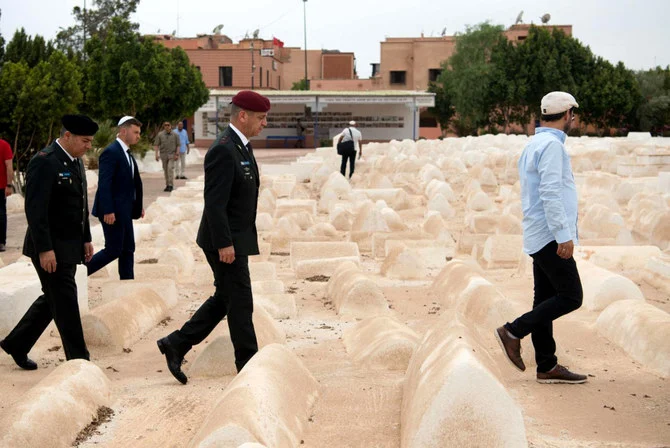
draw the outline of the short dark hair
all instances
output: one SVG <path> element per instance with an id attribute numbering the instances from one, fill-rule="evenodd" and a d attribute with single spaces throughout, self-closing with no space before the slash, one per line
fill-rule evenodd
<path id="1" fill-rule="evenodd" d="M 119 126 L 119 128 L 127 128 L 131 126 L 131 125 L 135 125 L 141 128 L 142 124 L 139 120 L 135 118 L 130 118 L 132 119 L 129 119 Z"/>
<path id="2" fill-rule="evenodd" d="M 541 115 L 541 121 L 546 122 L 554 122 L 559 120 L 567 113 L 572 113 L 574 109 L 575 108 L 570 108 L 569 110 L 560 113 L 548 115 Z"/>

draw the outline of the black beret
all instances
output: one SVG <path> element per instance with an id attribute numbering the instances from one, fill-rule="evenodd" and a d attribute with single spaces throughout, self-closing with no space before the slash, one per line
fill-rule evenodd
<path id="1" fill-rule="evenodd" d="M 232 103 L 245 110 L 256 112 L 268 112 L 271 106 L 268 98 L 253 91 L 246 90 L 238 92 L 232 99 Z"/>
<path id="2" fill-rule="evenodd" d="M 98 124 L 87 116 L 79 114 L 76 115 L 64 115 L 61 120 L 64 128 L 71 133 L 75 135 L 86 136 L 94 136 L 98 130 Z"/>

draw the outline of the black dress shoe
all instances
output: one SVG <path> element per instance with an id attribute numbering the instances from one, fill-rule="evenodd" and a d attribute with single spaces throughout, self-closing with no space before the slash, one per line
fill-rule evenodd
<path id="1" fill-rule="evenodd" d="M 163 191 L 165 192 L 169 192 L 170 191 L 170 187 L 168 186 L 167 185 Z"/>
<path id="2" fill-rule="evenodd" d="M 6 350 L 3 339 L 0 343 L 0 347 L 13 358 L 14 362 L 20 367 L 25 370 L 36 370 L 38 366 L 35 362 L 27 357 L 27 354 L 19 355 L 15 355 Z"/>
<path id="3" fill-rule="evenodd" d="M 183 384 L 187 384 L 187 376 L 182 372 L 181 367 L 183 356 L 179 355 L 174 347 L 169 342 L 167 338 L 162 338 L 156 342 L 160 351 L 160 352 L 165 355 L 168 368 L 171 373 L 177 380 Z"/>
<path id="4" fill-rule="evenodd" d="M 27 355 L 11 355 L 16 364 L 21 368 L 25 370 L 35 370 L 38 368 L 37 363 L 27 357 Z"/>
<path id="5" fill-rule="evenodd" d="M 0 244 L 0 252 L 2 252 L 6 251 L 6 245 L 4 244 Z"/>

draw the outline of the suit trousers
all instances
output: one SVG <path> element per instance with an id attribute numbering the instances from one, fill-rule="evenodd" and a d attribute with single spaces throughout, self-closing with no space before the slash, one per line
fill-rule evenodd
<path id="1" fill-rule="evenodd" d="M 128 224 L 117 220 L 114 225 L 109 225 L 100 220 L 105 238 L 105 247 L 101 251 L 97 252 L 87 264 L 87 275 L 89 276 L 96 272 L 111 262 L 118 258 L 118 271 L 120 280 L 125 280 L 134 279 L 134 251 L 126 248 L 130 245 L 125 238 L 133 239 L 134 235 L 132 231 L 132 221 Z"/>
<path id="2" fill-rule="evenodd" d="M 355 167 L 355 162 L 357 151 L 352 152 L 347 154 L 343 154 L 341 161 L 341 167 L 340 171 L 342 175 L 346 177 L 345 171 L 346 173 L 347 160 L 349 161 L 349 165 L 350 169 L 349 174 L 349 179 L 353 175 Z"/>
<path id="3" fill-rule="evenodd" d="M 181 328 L 168 336 L 168 340 L 183 357 L 191 348 L 204 340 L 214 329 L 223 318 L 227 316 L 231 339 L 234 347 L 236 368 L 239 372 L 258 350 L 257 340 L 252 320 L 253 308 L 253 301 L 250 276 L 248 265 L 248 257 L 236 255 L 234 262 L 230 264 L 220 262 L 218 252 L 211 251 L 205 251 L 206 258 L 213 272 L 215 290 L 214 294 L 205 301 L 190 319 Z"/>
<path id="4" fill-rule="evenodd" d="M 7 215 L 6 206 L 7 200 L 3 190 L 1 188 L 0 191 L 0 244 L 6 244 L 7 222 Z"/>
<path id="5" fill-rule="evenodd" d="M 160 158 L 162 163 L 166 185 L 166 186 L 174 187 L 174 166 L 175 164 L 174 155 L 166 156 L 161 154 Z"/>
<path id="6" fill-rule="evenodd" d="M 556 253 L 558 244 L 553 241 L 531 256 L 533 260 L 534 292 L 533 309 L 505 326 L 508 331 L 516 337 L 521 338 L 531 334 L 533 344 L 535 351 L 538 372 L 547 372 L 557 365 L 557 359 L 555 355 L 556 345 L 553 335 L 553 321 L 566 314 L 579 308 L 582 303 L 583 293 L 580 278 L 574 258 L 566 259 L 559 257 Z"/>
<path id="7" fill-rule="evenodd" d="M 58 262 L 56 271 L 50 274 L 41 268 L 39 258 L 35 257 L 32 261 L 39 277 L 43 293 L 30 307 L 19 322 L 4 340 L 3 347 L 9 354 L 21 355 L 28 354 L 36 342 L 53 319 L 60 334 L 66 359 L 84 359 L 89 360 L 89 355 L 84 338 L 77 297 L 77 286 L 75 282 L 76 264 L 69 264 Z"/>
<path id="8" fill-rule="evenodd" d="M 178 165 L 177 170 L 177 175 L 180 177 L 184 177 L 185 175 L 186 159 L 186 153 L 180 153 L 179 158 L 177 161 Z"/>

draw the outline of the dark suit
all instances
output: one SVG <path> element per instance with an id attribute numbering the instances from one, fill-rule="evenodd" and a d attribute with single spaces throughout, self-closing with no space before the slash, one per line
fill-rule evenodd
<path id="1" fill-rule="evenodd" d="M 48 147 L 37 153 L 29 163 L 26 174 L 25 210 L 28 225 L 22 253 L 31 258 L 41 282 L 43 294 L 31 306 L 17 325 L 3 341 L 3 348 L 10 354 L 22 355 L 28 353 L 50 322 L 54 319 L 62 340 L 67 360 L 78 358 L 89 359 L 89 354 L 84 340 L 79 311 L 75 279 L 76 265 L 84 262 L 84 243 L 91 241 L 88 213 L 87 186 L 83 164 L 78 158 L 72 162 L 62 148 L 55 142 Z M 55 252 L 57 263 L 56 272 L 49 274 L 40 267 L 39 254 L 51 250 Z"/>
<path id="2" fill-rule="evenodd" d="M 141 218 L 143 194 L 142 183 L 135 158 L 128 152 L 132 168 L 119 141 L 116 140 L 104 149 L 99 158 L 99 177 L 97 190 L 92 211 L 92 215 L 100 219 L 105 237 L 105 248 L 96 254 L 87 265 L 89 276 L 112 261 L 118 258 L 118 272 L 121 280 L 134 279 L 134 257 L 135 243 L 132 219 Z M 115 213 L 115 223 L 111 225 L 106 224 L 103 219 L 105 214 Z"/>
<path id="3" fill-rule="evenodd" d="M 197 243 L 203 250 L 214 275 L 216 291 L 181 328 L 168 336 L 168 340 L 182 356 L 193 346 L 204 340 L 224 317 L 228 315 L 228 323 L 235 352 L 235 360 L 238 372 L 258 350 L 256 337 L 252 321 L 253 301 L 247 256 L 259 254 L 255 220 L 257 207 L 259 183 L 259 171 L 252 151 L 244 147 L 238 135 L 229 126 L 210 148 L 205 158 L 204 210 L 197 237 Z M 220 263 L 218 250 L 232 245 L 235 250 L 235 261 L 231 264 Z"/>

